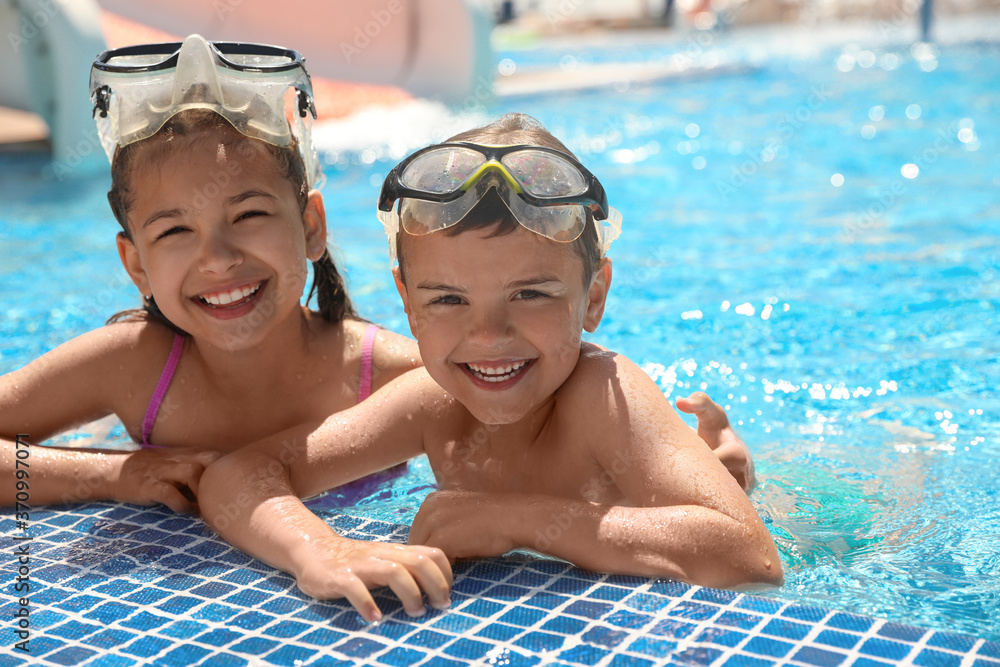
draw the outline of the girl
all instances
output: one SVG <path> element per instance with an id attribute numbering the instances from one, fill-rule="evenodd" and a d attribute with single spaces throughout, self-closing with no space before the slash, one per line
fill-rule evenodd
<path id="1" fill-rule="evenodd" d="M 182 44 L 134 46 L 100 55 L 91 77 L 96 119 L 112 165 L 111 207 L 122 228 L 117 240 L 120 259 L 145 300 L 143 309 L 112 316 L 108 325 L 70 341 L 20 369 L 0 378 L 0 433 L 4 470 L 14 469 L 15 440 L 36 443 L 64 430 L 113 412 L 143 449 L 135 452 L 98 452 L 37 447 L 31 450 L 30 486 L 33 505 L 104 498 L 144 504 L 162 502 L 178 512 L 193 510 L 199 474 L 217 455 L 296 424 L 347 409 L 388 381 L 420 364 L 414 341 L 367 324 L 357 316 L 326 246 L 326 223 L 322 195 L 311 187 L 319 179 L 310 138 L 311 86 L 300 56 L 292 51 L 247 44 L 210 44 L 195 34 Z M 311 260 L 315 276 L 310 294 L 318 294 L 318 313 L 300 305 Z M 14 485 L 4 485 L 0 500 L 13 505 Z M 289 101 L 294 121 L 285 120 Z"/>

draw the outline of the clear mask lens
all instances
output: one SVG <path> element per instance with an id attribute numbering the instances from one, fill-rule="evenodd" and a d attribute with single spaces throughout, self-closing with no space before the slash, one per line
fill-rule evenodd
<path id="1" fill-rule="evenodd" d="M 107 64 L 118 67 L 148 67 L 158 65 L 171 58 L 173 54 L 164 54 L 155 53 L 151 54 L 141 54 L 121 55 L 113 56 L 107 60 Z"/>
<path id="2" fill-rule="evenodd" d="M 226 54 L 221 57 L 227 61 L 240 66 L 249 67 L 271 68 L 289 65 L 293 62 L 292 58 L 282 55 L 254 54 Z"/>
<path id="3" fill-rule="evenodd" d="M 407 166 L 400 178 L 403 184 L 409 188 L 437 194 L 445 194 L 457 191 L 486 161 L 485 156 L 473 150 L 457 148 L 448 150 L 432 151 L 418 157 Z"/>
<path id="4" fill-rule="evenodd" d="M 587 190 L 587 184 L 579 170 L 567 160 L 553 154 L 534 151 L 526 150 L 507 154 L 501 158 L 501 163 L 528 194 L 541 198 L 576 196 L 584 194 Z"/>

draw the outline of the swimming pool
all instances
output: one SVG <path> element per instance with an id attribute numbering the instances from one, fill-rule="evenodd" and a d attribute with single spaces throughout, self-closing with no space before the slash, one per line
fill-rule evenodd
<path id="1" fill-rule="evenodd" d="M 599 175 L 626 221 L 624 236 L 614 245 L 615 277 L 607 314 L 594 339 L 644 365 L 670 397 L 700 388 L 727 405 L 756 456 L 762 485 L 754 497 L 781 547 L 787 586 L 768 597 L 1000 639 L 1000 563 L 994 541 L 1000 530 L 994 469 L 998 453 L 998 305 L 1000 301 L 1000 242 L 996 234 L 1000 177 L 996 132 L 1000 124 L 1000 65 L 994 43 L 925 50 L 847 48 L 807 57 L 743 57 L 754 73 L 741 77 L 715 76 L 590 92 L 499 100 L 488 111 L 524 110 L 538 117 Z M 83 178 L 67 189 L 38 177 L 42 160 L 2 157 L 0 187 L 5 315 L 0 322 L 0 371 L 9 370 L 136 301 L 113 251 L 114 222 L 105 202 L 106 176 Z M 399 331 L 406 329 L 387 271 L 384 237 L 370 212 L 394 146 L 365 153 L 342 153 L 328 171 L 327 198 L 341 210 L 331 221 L 361 313 Z M 412 517 L 429 475 L 419 462 L 412 476 L 374 494 L 394 496 L 354 507 L 350 513 L 396 522 Z M 501 58 L 574 66 L 564 50 L 501 53 Z M 642 45 L 600 57 L 630 59 L 670 54 L 657 45 Z"/>

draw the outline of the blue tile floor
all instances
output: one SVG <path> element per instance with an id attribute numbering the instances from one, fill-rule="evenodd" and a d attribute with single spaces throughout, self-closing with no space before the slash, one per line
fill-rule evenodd
<path id="1" fill-rule="evenodd" d="M 563 564 L 519 555 L 458 565 L 451 609 L 411 620 L 388 594 L 376 594 L 386 618 L 377 625 L 365 625 L 345 602 L 317 602 L 301 597 L 290 578 L 230 548 L 199 520 L 154 508 L 97 503 L 58 510 L 32 509 L 27 534 L 19 527 L 11 510 L 0 512 L 3 539 L 0 561 L 3 596 L 0 606 L 0 667 L 11 665 L 235 665 L 494 665 L 501 667 L 541 664 L 592 665 L 802 665 L 819 667 L 893 665 L 1000 667 L 1000 644 L 969 636 L 927 630 L 851 614 L 663 580 L 591 574 Z M 330 521 L 339 532 L 362 539 L 405 541 L 406 526 L 342 516 Z M 27 598 L 27 629 L 18 626 L 22 595 Z M 30 581 L 30 592 L 15 587 Z"/>

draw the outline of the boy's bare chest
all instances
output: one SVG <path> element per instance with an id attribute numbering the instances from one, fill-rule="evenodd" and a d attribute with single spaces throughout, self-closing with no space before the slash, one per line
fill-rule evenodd
<path id="1" fill-rule="evenodd" d="M 622 496 L 614 482 L 591 456 L 585 442 L 564 440 L 546 443 L 546 447 L 528 447 L 492 442 L 484 425 L 478 439 L 474 431 L 472 436 L 448 441 L 437 450 L 427 452 L 440 489 L 505 493 L 545 494 L 594 502 L 613 503 L 620 501 Z"/>

